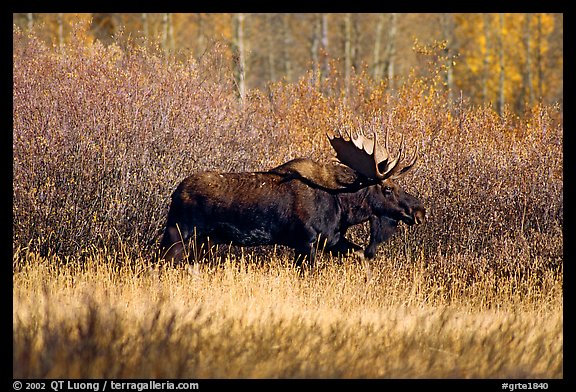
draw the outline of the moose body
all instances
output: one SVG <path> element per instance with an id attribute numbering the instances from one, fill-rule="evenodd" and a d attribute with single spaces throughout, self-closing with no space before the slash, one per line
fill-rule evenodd
<path id="1" fill-rule="evenodd" d="M 269 171 L 249 173 L 229 173 L 203 172 L 194 174 L 182 181 L 174 192 L 161 245 L 165 259 L 182 260 L 184 251 L 184 242 L 193 238 L 196 245 L 205 243 L 226 244 L 249 246 L 279 244 L 295 249 L 295 263 L 300 266 L 306 257 L 313 266 L 317 249 L 342 254 L 362 251 L 361 247 L 345 238 L 348 227 L 370 220 L 370 242 L 362 254 L 369 258 L 374 257 L 378 245 L 390 237 L 395 231 L 399 221 L 411 224 L 423 222 L 425 209 L 418 200 L 395 185 L 390 179 L 374 181 L 344 165 L 323 165 L 309 159 L 300 158 L 288 162 Z"/>

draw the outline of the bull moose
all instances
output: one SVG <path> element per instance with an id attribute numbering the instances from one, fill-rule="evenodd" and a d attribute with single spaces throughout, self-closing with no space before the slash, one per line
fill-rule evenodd
<path id="1" fill-rule="evenodd" d="M 160 248 L 165 260 L 181 261 L 184 256 L 184 243 L 193 240 L 197 244 L 227 244 L 250 246 L 280 244 L 295 250 L 295 264 L 300 267 L 306 258 L 313 268 L 317 249 L 340 254 L 351 252 L 373 259 L 379 245 L 394 233 L 400 220 L 410 225 L 423 223 L 426 215 L 425 208 L 418 199 L 401 189 L 394 181 L 409 171 L 417 160 L 417 148 L 408 164 L 401 168 L 400 163 L 404 146 L 403 137 L 398 155 L 394 158 L 389 152 L 387 131 L 384 148 L 378 141 L 376 131 L 370 139 L 361 132 L 355 134 L 338 132 L 328 138 L 336 154 L 335 162 L 324 164 L 305 158 L 294 159 L 268 171 L 241 173 L 199 172 L 184 179 L 174 191 Z M 344 237 L 348 228 L 366 221 L 370 222 L 370 241 L 365 250 Z"/>

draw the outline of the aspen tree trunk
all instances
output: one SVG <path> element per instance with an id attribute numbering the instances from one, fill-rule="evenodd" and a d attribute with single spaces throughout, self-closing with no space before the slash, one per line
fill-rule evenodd
<path id="1" fill-rule="evenodd" d="M 141 16 L 142 27 L 143 37 L 147 40 L 149 36 L 149 31 L 148 14 L 146 13 L 142 13 Z"/>
<path id="2" fill-rule="evenodd" d="M 163 31 L 163 43 L 164 49 L 168 59 L 174 51 L 175 47 L 174 42 L 174 38 L 172 18 L 172 13 L 164 13 L 162 21 Z"/>
<path id="3" fill-rule="evenodd" d="M 33 26 L 33 13 L 28 13 L 26 14 L 27 18 L 27 25 L 28 31 L 32 31 L 31 30 Z"/>
<path id="4" fill-rule="evenodd" d="M 527 12 L 526 17 L 526 22 L 525 26 L 524 39 L 526 54 L 525 53 L 526 60 L 524 76 L 524 81 L 525 87 L 528 91 L 528 102 L 530 106 L 533 104 L 534 98 L 534 90 L 532 80 L 533 79 L 532 72 L 532 59 L 531 48 L 532 44 L 531 29 L 532 14 Z"/>
<path id="5" fill-rule="evenodd" d="M 328 14 L 322 14 L 322 28 L 321 37 L 322 57 L 323 57 L 321 73 L 321 77 L 326 77 L 329 72 L 328 55 L 327 57 L 328 49 Z"/>
<path id="6" fill-rule="evenodd" d="M 501 116 L 503 114 L 505 102 L 505 95 L 504 90 L 505 86 L 504 49 L 504 36 L 503 38 L 504 30 L 504 14 L 500 12 L 499 17 L 499 73 L 499 95 L 497 109 L 498 107 L 498 112 Z"/>
<path id="7" fill-rule="evenodd" d="M 162 45 L 165 51 L 166 52 L 167 52 L 167 48 L 168 22 L 168 13 L 163 13 L 162 16 Z"/>
<path id="8" fill-rule="evenodd" d="M 359 40 L 360 35 L 359 28 L 358 16 L 354 13 L 355 14 L 351 14 L 351 24 L 352 28 L 351 35 L 351 61 L 352 69 L 356 70 L 359 68 L 358 59 L 360 50 L 359 49 L 360 45 Z"/>
<path id="9" fill-rule="evenodd" d="M 350 82 L 352 62 L 352 51 L 351 44 L 352 46 L 351 38 L 352 22 L 350 13 L 346 13 L 344 21 L 344 55 L 345 59 L 344 64 L 345 86 L 345 98 L 349 97 Z"/>
<path id="10" fill-rule="evenodd" d="M 168 31 L 169 45 L 171 53 L 172 54 L 176 53 L 175 52 L 175 41 L 174 32 L 173 13 L 169 13 L 168 27 L 169 29 Z"/>
<path id="11" fill-rule="evenodd" d="M 482 86 L 482 100 L 485 105 L 488 101 L 488 85 L 490 70 L 490 54 L 491 50 L 490 29 L 490 14 L 483 14 L 483 27 L 486 45 L 483 60 Z"/>
<path id="12" fill-rule="evenodd" d="M 236 13 L 234 19 L 235 19 L 234 28 L 234 57 L 236 81 L 237 83 L 240 100 L 243 105 L 245 97 L 245 64 L 244 41 L 244 13 Z"/>
<path id="13" fill-rule="evenodd" d="M 322 23 L 321 15 L 319 14 L 314 16 L 312 33 L 311 46 L 311 50 L 312 68 L 314 84 L 320 80 L 320 58 L 319 51 L 321 35 Z"/>
<path id="14" fill-rule="evenodd" d="M 537 42 L 537 56 L 536 56 L 538 76 L 538 98 L 541 99 L 543 95 L 543 82 L 542 49 L 542 15 L 538 13 L 537 20 L 537 31 L 538 35 Z"/>
<path id="15" fill-rule="evenodd" d="M 268 31 L 272 32 L 268 36 L 267 34 L 266 38 L 268 42 L 268 46 L 267 53 L 268 51 L 267 59 L 268 77 L 270 81 L 276 81 L 276 73 L 275 64 L 276 60 L 275 55 L 276 52 L 274 43 L 274 38 L 276 35 L 275 31 L 274 14 L 267 14 L 266 17 Z"/>
<path id="16" fill-rule="evenodd" d="M 381 48 L 382 32 L 385 18 L 385 14 L 380 13 L 378 17 L 375 34 L 375 40 L 373 56 L 373 76 L 374 80 L 378 80 L 382 79 L 383 73 L 383 66 L 381 58 Z"/>
<path id="17" fill-rule="evenodd" d="M 63 15 L 62 13 L 58 13 L 57 15 L 58 35 L 58 41 L 60 49 L 61 50 L 63 50 L 64 43 L 63 30 Z"/>
<path id="18" fill-rule="evenodd" d="M 205 47 L 204 21 L 204 17 L 201 13 L 197 13 L 197 22 L 198 28 L 196 40 L 196 53 L 198 53 L 198 59 L 203 54 L 206 48 Z"/>
<path id="19" fill-rule="evenodd" d="M 442 16 L 442 32 L 443 38 L 446 42 L 446 46 L 444 50 L 446 57 L 446 62 L 445 64 L 446 68 L 445 81 L 448 94 L 448 104 L 451 109 L 453 102 L 453 67 L 452 48 L 454 40 L 453 37 L 454 23 L 452 14 L 443 13 Z"/>
<path id="20" fill-rule="evenodd" d="M 168 27 L 169 13 L 163 13 L 162 18 L 162 46 L 163 46 L 166 57 L 167 58 L 169 57 L 168 40 L 168 32 L 169 28 Z"/>
<path id="21" fill-rule="evenodd" d="M 289 14 L 283 14 L 282 24 L 281 25 L 282 29 L 281 34 L 283 41 L 283 48 L 282 52 L 283 56 L 284 71 L 287 81 L 292 81 L 292 65 L 288 49 L 290 48 L 292 43 L 292 39 L 290 33 L 289 18 Z"/>
<path id="22" fill-rule="evenodd" d="M 395 45 L 397 29 L 396 22 L 397 24 L 397 15 L 398 14 L 394 13 L 389 14 L 388 36 L 384 63 L 386 68 L 386 72 L 388 80 L 388 90 L 394 90 L 395 65 L 396 45 Z"/>

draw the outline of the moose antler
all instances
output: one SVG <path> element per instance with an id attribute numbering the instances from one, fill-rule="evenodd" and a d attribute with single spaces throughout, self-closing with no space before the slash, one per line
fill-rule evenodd
<path id="1" fill-rule="evenodd" d="M 418 148 L 417 147 L 410 163 L 400 170 L 399 163 L 401 159 L 404 147 L 404 135 L 402 138 L 398 156 L 394 159 L 389 152 L 388 147 L 388 133 L 386 130 L 385 141 L 385 148 L 378 143 L 377 137 L 377 133 L 374 131 L 372 139 L 367 138 L 363 133 L 359 132 L 354 137 L 349 130 L 344 136 L 339 130 L 337 136 L 332 136 L 328 135 L 329 140 L 337 155 L 337 159 L 342 163 L 371 180 L 383 180 L 387 178 L 397 178 L 404 174 L 413 167 L 417 159 Z"/>

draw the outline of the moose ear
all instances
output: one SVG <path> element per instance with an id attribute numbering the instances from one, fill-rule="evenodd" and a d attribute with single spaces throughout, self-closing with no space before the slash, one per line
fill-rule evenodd
<path id="1" fill-rule="evenodd" d="M 327 165 L 326 171 L 330 172 L 330 176 L 333 176 L 334 180 L 333 182 L 336 184 L 336 188 L 330 188 L 333 189 L 338 189 L 354 187 L 360 183 L 361 179 L 358 173 L 352 169 L 344 165 L 337 163 L 338 164 Z"/>
<path id="2" fill-rule="evenodd" d="M 388 159 L 385 159 L 379 163 L 378 164 L 377 166 L 379 171 L 382 172 L 384 172 L 386 170 L 388 162 Z"/>

